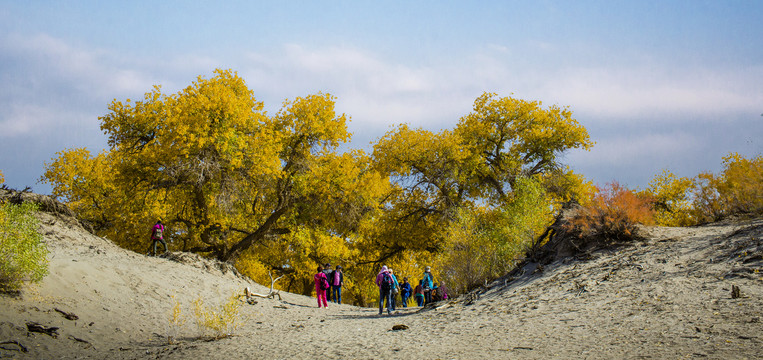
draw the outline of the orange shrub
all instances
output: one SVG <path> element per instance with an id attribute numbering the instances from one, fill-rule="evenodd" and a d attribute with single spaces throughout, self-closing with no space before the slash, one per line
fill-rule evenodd
<path id="1" fill-rule="evenodd" d="M 635 239 L 637 235 L 638 224 L 651 225 L 654 220 L 654 214 L 651 208 L 649 199 L 644 196 L 639 196 L 630 190 L 616 182 L 612 182 L 603 187 L 596 186 L 596 191 L 590 205 L 582 208 L 570 221 L 568 228 L 583 238 L 587 238 L 606 241 L 627 241 Z"/>

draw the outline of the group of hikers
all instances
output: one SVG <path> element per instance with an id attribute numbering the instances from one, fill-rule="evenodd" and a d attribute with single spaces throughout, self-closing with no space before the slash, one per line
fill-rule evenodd
<path id="1" fill-rule="evenodd" d="M 323 266 L 317 266 L 317 272 L 314 276 L 314 280 L 319 309 L 322 304 L 324 308 L 328 308 L 328 302 L 341 303 L 341 291 L 344 284 L 344 276 L 341 265 L 337 265 L 333 271 L 330 264 L 328 262 Z"/>
<path id="2" fill-rule="evenodd" d="M 417 305 L 421 307 L 433 302 L 448 299 L 447 289 L 443 283 L 438 284 L 434 282 L 430 266 L 426 267 L 421 280 L 414 288 L 409 282 L 408 277 L 403 277 L 402 283 L 398 281 L 397 277 L 392 269 L 384 265 L 376 276 L 375 283 L 379 290 L 379 315 L 383 315 L 383 309 L 386 302 L 387 313 L 391 314 L 395 311 L 399 295 L 401 307 L 407 308 L 412 296 L 415 300 Z M 314 276 L 315 289 L 319 308 L 328 308 L 328 302 L 341 303 L 341 291 L 344 284 L 344 276 L 341 265 L 332 270 L 329 263 L 317 267 L 317 272 Z"/>
<path id="3" fill-rule="evenodd" d="M 407 277 L 403 277 L 403 282 L 399 283 L 397 278 L 392 269 L 384 265 L 376 277 L 375 282 L 379 290 L 379 315 L 383 314 L 384 305 L 386 301 L 387 314 L 391 314 L 395 310 L 397 303 L 397 296 L 400 295 L 402 307 L 407 307 L 412 294 L 415 300 L 417 305 L 421 307 L 434 302 L 448 299 L 448 293 L 443 281 L 439 284 L 435 283 L 432 275 L 430 266 L 426 267 L 422 277 L 413 289 Z"/>
<path id="4" fill-rule="evenodd" d="M 407 308 L 412 296 L 419 307 L 434 302 L 448 299 L 447 290 L 443 283 L 438 284 L 434 282 L 430 266 L 426 267 L 422 277 L 414 288 L 410 283 L 407 277 L 403 277 L 403 283 L 399 282 L 392 269 L 384 265 L 376 276 L 375 283 L 379 290 L 379 315 L 383 314 L 385 301 L 388 315 L 395 311 L 399 295 L 401 307 Z M 342 266 L 338 265 L 332 270 L 331 264 L 327 263 L 317 267 L 317 272 L 314 276 L 315 289 L 317 295 L 318 307 L 328 308 L 328 302 L 342 303 L 342 288 L 344 284 L 344 275 Z M 158 243 L 162 245 L 167 253 L 167 245 L 163 237 L 165 226 L 158 220 L 153 227 L 151 234 L 153 252 L 156 256 Z"/>

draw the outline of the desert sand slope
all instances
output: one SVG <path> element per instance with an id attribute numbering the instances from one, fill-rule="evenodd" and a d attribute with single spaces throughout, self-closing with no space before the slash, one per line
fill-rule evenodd
<path id="1" fill-rule="evenodd" d="M 41 213 L 43 233 L 50 250 L 50 274 L 39 284 L 16 297 L 0 296 L 0 357 L 130 359 L 152 358 L 289 359 L 338 358 L 362 359 L 581 358 L 683 358 L 754 359 L 763 355 L 763 259 L 763 220 L 688 228 L 649 228 L 649 241 L 557 261 L 540 268 L 531 263 L 515 278 L 502 279 L 469 296 L 429 309 L 407 308 L 391 316 L 377 316 L 377 310 L 343 305 L 319 310 L 313 298 L 283 293 L 283 300 L 260 299 L 255 305 L 243 304 L 240 310 L 242 323 L 233 337 L 214 341 L 200 340 L 190 312 L 192 302 L 200 297 L 206 304 L 218 305 L 247 286 L 262 294 L 268 290 L 236 275 L 230 268 L 189 255 L 175 254 L 178 261 L 144 256 L 119 248 L 107 240 L 88 234 L 73 219 Z M 180 302 L 188 321 L 182 329 L 179 344 L 168 345 L 169 326 L 168 315 L 173 305 L 172 296 Z M 58 328 L 56 337 L 26 330 L 29 322 Z M 739 286 L 741 297 L 732 298 L 732 286 Z M 65 319 L 63 312 L 77 315 L 78 320 Z M 393 331 L 394 325 L 406 325 L 408 329 Z"/>

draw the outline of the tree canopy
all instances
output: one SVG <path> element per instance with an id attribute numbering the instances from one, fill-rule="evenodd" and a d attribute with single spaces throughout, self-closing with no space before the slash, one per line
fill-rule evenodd
<path id="1" fill-rule="evenodd" d="M 170 240 L 181 244 L 181 250 L 209 253 L 222 260 L 231 259 L 257 243 L 292 232 L 302 225 L 313 226 L 315 218 L 323 220 L 321 226 L 336 234 L 343 234 L 353 227 L 352 221 L 373 205 L 378 187 L 368 185 L 384 180 L 377 174 L 367 169 L 368 159 L 362 152 L 336 154 L 336 147 L 350 138 L 346 125 L 348 117 L 334 111 L 334 98 L 329 94 L 320 93 L 284 102 L 283 107 L 275 116 L 269 117 L 240 77 L 231 71 L 216 70 L 214 78 L 206 79 L 200 77 L 191 85 L 176 94 L 164 95 L 158 85 L 140 101 L 111 102 L 108 115 L 101 117 L 102 129 L 108 135 L 110 150 L 94 158 L 84 149 L 65 150 L 48 166 L 44 179 L 52 183 L 54 195 L 65 197 L 100 231 L 124 246 L 141 251 L 148 226 L 158 218 L 169 224 Z"/>
<path id="2" fill-rule="evenodd" d="M 544 109 L 540 103 L 506 97 L 498 98 L 496 94 L 486 93 L 475 100 L 473 112 L 461 118 L 454 130 L 446 130 L 436 133 L 422 129 L 413 129 L 403 124 L 384 135 L 374 147 L 375 167 L 394 181 L 394 187 L 386 201 L 385 212 L 379 221 L 381 229 L 376 247 L 388 249 L 382 258 L 408 250 L 436 252 L 444 248 L 447 237 L 444 232 L 461 208 L 474 209 L 480 206 L 499 207 L 513 201 L 515 195 L 513 191 L 519 178 L 537 177 L 552 191 L 565 193 L 563 197 L 570 197 L 571 192 L 579 191 L 581 180 L 558 163 L 558 156 L 573 148 L 589 149 L 592 144 L 585 129 L 572 116 L 571 111 L 554 106 Z"/>
<path id="3" fill-rule="evenodd" d="M 241 270 L 263 282 L 271 270 L 287 276 L 286 286 L 292 291 L 309 293 L 315 263 L 346 264 L 349 293 L 361 300 L 374 289 L 361 279 L 373 276 L 382 263 L 406 272 L 420 271 L 424 263 L 435 264 L 444 251 L 461 248 L 499 249 L 498 253 L 513 258 L 549 220 L 554 204 L 548 198 L 567 199 L 586 192 L 587 182 L 561 165 L 558 156 L 571 149 L 593 146 L 586 131 L 565 108 L 486 93 L 475 100 L 473 111 L 460 119 L 456 127 L 438 132 L 398 125 L 375 142 L 372 155 L 359 150 L 338 151 L 351 138 L 347 128 L 348 116 L 335 112 L 335 98 L 329 94 L 319 93 L 284 101 L 278 113 L 269 116 L 241 77 L 229 70 L 216 70 L 211 78 L 198 77 L 191 85 L 174 94 L 164 94 L 157 85 L 140 100 L 113 101 L 100 121 L 110 148 L 94 156 L 86 149 L 63 150 L 47 165 L 43 180 L 53 185 L 53 194 L 63 199 L 101 234 L 135 251 L 145 252 L 152 223 L 160 218 L 166 225 L 171 250 L 193 251 L 225 261 L 234 261 Z M 477 236 L 467 245 L 454 237 L 456 227 L 474 223 L 477 228 L 462 230 L 468 233 L 492 227 L 495 231 Z M 506 262 L 493 258 L 488 275 L 505 268 Z"/>

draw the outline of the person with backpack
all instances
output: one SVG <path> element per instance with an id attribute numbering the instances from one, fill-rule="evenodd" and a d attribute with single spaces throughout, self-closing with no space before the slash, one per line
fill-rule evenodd
<path id="1" fill-rule="evenodd" d="M 418 306 L 420 307 L 424 306 L 425 298 L 422 283 L 423 285 L 423 280 L 420 280 L 417 286 L 415 287 L 414 292 L 414 297 Z"/>
<path id="2" fill-rule="evenodd" d="M 323 267 L 323 272 L 326 276 L 326 278 L 329 282 L 330 285 L 331 283 L 331 279 L 332 279 L 331 275 L 333 271 L 332 271 L 330 263 L 326 263 Z M 329 288 L 326 295 L 328 301 L 331 302 L 332 300 L 331 293 L 331 289 Z"/>
<path id="3" fill-rule="evenodd" d="M 151 235 L 153 251 L 153 255 L 156 256 L 157 254 L 157 243 L 161 243 L 164 248 L 165 254 L 168 250 L 167 244 L 163 238 L 163 234 L 166 229 L 159 219 L 153 227 Z"/>
<path id="4" fill-rule="evenodd" d="M 431 290 L 431 294 L 432 302 L 438 302 L 441 300 L 441 296 L 439 286 L 436 282 Z"/>
<path id="5" fill-rule="evenodd" d="M 315 287 L 316 291 L 318 304 L 318 308 L 321 308 L 322 303 L 325 309 L 328 306 L 326 296 L 326 291 L 330 288 L 329 283 L 325 273 L 323 271 L 323 267 L 319 265 L 317 268 L 317 272 L 314 276 Z"/>
<path id="6" fill-rule="evenodd" d="M 412 289 L 407 277 L 403 277 L 403 282 L 400 286 L 400 293 L 402 302 L 402 306 L 407 309 L 407 304 L 410 297 L 412 293 Z"/>
<path id="7" fill-rule="evenodd" d="M 449 296 L 448 295 L 448 291 L 443 281 L 441 281 L 438 290 L 438 292 L 441 298 L 441 300 L 448 300 Z"/>
<path id="8" fill-rule="evenodd" d="M 337 265 L 335 270 L 331 274 L 330 279 L 332 292 L 333 292 L 332 297 L 335 303 L 340 304 L 341 302 L 341 291 L 343 284 L 343 275 L 342 266 Z"/>
<path id="9" fill-rule="evenodd" d="M 396 307 L 397 300 L 397 296 L 399 292 L 399 283 L 395 275 L 394 274 L 393 269 L 389 268 L 388 267 L 388 271 L 393 280 L 393 284 L 390 295 L 392 307 L 392 311 L 395 311 Z"/>
<path id="10" fill-rule="evenodd" d="M 422 281 L 422 286 L 424 293 L 425 301 L 425 305 L 432 302 L 432 290 L 434 286 L 433 279 L 431 272 L 431 266 L 426 266 Z"/>
<path id="11" fill-rule="evenodd" d="M 391 274 L 390 274 L 386 265 L 383 265 L 380 271 L 377 275 L 376 280 L 376 284 L 379 288 L 379 315 L 382 315 L 385 299 L 387 303 L 387 309 L 388 315 L 391 315 L 392 310 L 391 299 L 392 288 L 394 285 Z"/>

